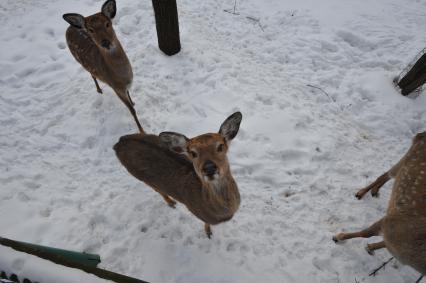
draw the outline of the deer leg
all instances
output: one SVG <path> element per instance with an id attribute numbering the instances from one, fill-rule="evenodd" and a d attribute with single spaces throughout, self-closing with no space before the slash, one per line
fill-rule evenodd
<path id="1" fill-rule="evenodd" d="M 211 239 L 212 235 L 213 235 L 212 233 L 210 224 L 205 223 L 204 228 L 206 234 L 209 239 Z"/>
<path id="2" fill-rule="evenodd" d="M 370 255 L 374 255 L 374 251 L 378 249 L 385 248 L 386 246 L 384 242 L 385 241 L 381 241 L 381 242 L 374 243 L 368 244 L 367 243 L 366 250 Z"/>
<path id="3" fill-rule="evenodd" d="M 374 236 L 378 236 L 381 231 L 381 227 L 383 219 L 382 217 L 382 219 L 376 222 L 368 228 L 358 232 L 350 233 L 340 233 L 334 236 L 333 237 L 333 241 L 337 242 L 342 241 L 353 238 L 359 237 L 368 238 Z"/>
<path id="4" fill-rule="evenodd" d="M 130 96 L 129 91 L 127 91 L 127 95 L 129 100 L 133 107 L 135 104 L 132 100 Z"/>
<path id="5" fill-rule="evenodd" d="M 143 134 L 145 133 L 139 121 L 134 108 L 132 104 L 131 104 L 129 100 L 122 96 L 121 93 L 117 93 L 120 99 L 126 106 L 129 110 L 134 119 L 141 134 Z"/>
<path id="6" fill-rule="evenodd" d="M 95 77 L 92 75 L 92 77 L 95 83 L 97 90 L 98 93 L 102 94 L 103 93 L 102 90 L 99 85 Z"/>
<path id="7" fill-rule="evenodd" d="M 128 107 L 134 119 L 141 134 L 144 134 L 145 133 L 139 121 L 135 111 L 133 107 L 134 106 L 129 105 L 129 107 Z"/>
<path id="8" fill-rule="evenodd" d="M 161 193 L 159 192 L 164 199 L 168 205 L 169 206 L 172 208 L 176 208 L 176 201 L 172 199 L 172 198 L 167 195 L 163 193 Z"/>
<path id="9" fill-rule="evenodd" d="M 152 188 L 161 195 L 168 205 L 169 206 L 173 208 L 175 208 L 176 204 L 176 201 L 172 199 L 172 198 L 155 187 L 151 185 Z"/>
<path id="10" fill-rule="evenodd" d="M 389 176 L 389 172 L 387 172 L 385 173 L 376 179 L 373 183 L 366 187 L 358 191 L 355 196 L 357 197 L 355 198 L 361 199 L 367 192 L 371 190 L 371 192 L 372 196 L 377 197 L 380 189 L 391 177 Z"/>

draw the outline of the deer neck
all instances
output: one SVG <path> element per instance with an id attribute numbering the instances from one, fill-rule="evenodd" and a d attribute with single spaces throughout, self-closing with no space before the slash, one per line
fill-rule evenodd
<path id="1" fill-rule="evenodd" d="M 215 212 L 220 215 L 220 214 L 224 215 L 231 214 L 231 215 L 238 209 L 240 201 L 240 197 L 237 185 L 230 172 L 228 168 L 226 173 L 221 175 L 220 177 L 213 181 L 209 182 L 202 181 L 203 188 L 202 189 L 203 199 L 206 203 L 206 209 L 210 209 L 214 208 Z"/>
<path id="2" fill-rule="evenodd" d="M 119 41 L 115 39 L 112 44 L 111 48 L 108 51 L 101 47 L 101 53 L 103 57 L 106 67 L 113 77 L 129 78 L 131 79 L 133 75 L 130 63 L 124 50 Z"/>

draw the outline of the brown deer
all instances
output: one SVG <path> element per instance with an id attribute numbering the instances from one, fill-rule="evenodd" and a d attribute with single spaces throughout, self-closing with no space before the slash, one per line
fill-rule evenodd
<path id="1" fill-rule="evenodd" d="M 96 86 L 97 92 L 102 93 L 102 91 L 98 84 L 97 79 L 101 80 L 111 87 L 129 110 L 141 133 L 143 131 L 133 106 L 134 104 L 129 95 L 129 89 L 132 83 L 133 77 L 132 68 L 127 56 L 115 34 L 111 20 L 115 17 L 116 11 L 116 5 L 115 0 L 109 0 L 104 3 L 100 12 L 87 17 L 74 13 L 63 14 L 63 19 L 70 24 L 66 32 L 66 38 L 69 49 L 76 60 L 91 74 Z"/>
<path id="2" fill-rule="evenodd" d="M 382 235 L 384 241 L 368 245 L 366 249 L 371 254 L 374 250 L 386 247 L 401 263 L 409 265 L 415 269 L 423 275 L 426 275 L 426 132 L 416 134 L 409 150 L 398 163 L 369 186 L 360 190 L 356 195 L 360 200 L 367 192 L 371 190 L 372 195 L 377 195 L 380 188 L 391 178 L 395 178 L 391 196 L 386 215 L 367 229 L 353 233 L 340 233 L 332 238 L 336 242 L 357 237 L 365 238 Z"/>
<path id="3" fill-rule="evenodd" d="M 174 208 L 177 200 L 182 203 L 197 217 L 205 223 L 205 231 L 208 237 L 212 236 L 211 226 L 230 220 L 238 209 L 240 202 L 240 194 L 236 183 L 231 173 L 227 155 L 231 140 L 237 135 L 242 117 L 241 112 L 236 112 L 226 119 L 221 126 L 218 133 L 208 133 L 189 139 L 182 134 L 171 132 L 162 132 L 159 136 L 144 134 L 134 134 L 121 137 L 114 149 L 118 158 L 129 173 L 155 190 L 162 196 L 169 206 Z"/>

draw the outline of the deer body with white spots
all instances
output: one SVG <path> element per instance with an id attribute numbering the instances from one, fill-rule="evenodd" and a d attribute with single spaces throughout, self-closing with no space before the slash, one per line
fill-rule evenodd
<path id="1" fill-rule="evenodd" d="M 133 74 L 131 65 L 123 48 L 116 36 L 112 24 L 112 20 L 115 16 L 116 12 L 116 5 L 115 0 L 107 0 L 102 7 L 101 12 L 87 17 L 74 13 L 64 14 L 63 17 L 70 25 L 66 32 L 66 41 L 71 52 L 74 57 L 91 75 L 95 83 L 98 92 L 103 93 L 96 79 L 101 80 L 112 88 L 122 102 L 126 105 L 134 119 L 140 132 L 144 132 L 143 131 L 133 106 L 134 104 L 130 97 L 129 92 L 133 79 Z"/>
<path id="2" fill-rule="evenodd" d="M 373 196 L 377 196 L 380 187 L 391 178 L 395 178 L 386 216 L 368 228 L 359 232 L 351 233 L 340 233 L 332 238 L 335 242 L 357 237 L 369 238 L 367 237 L 382 235 L 384 240 L 381 242 L 367 245 L 367 251 L 370 253 L 377 249 L 386 247 L 399 261 L 412 267 L 418 271 L 423 275 L 426 275 L 426 132 L 416 135 L 409 150 L 399 162 L 387 172 L 381 176 L 373 183 L 365 188 L 361 189 L 356 195 L 360 200 L 370 189 Z"/>
<path id="3" fill-rule="evenodd" d="M 212 234 L 210 225 L 214 225 L 230 220 L 238 209 L 240 204 L 240 194 L 236 183 L 231 173 L 229 163 L 226 155 L 231 141 L 237 135 L 242 117 L 241 112 L 236 112 L 223 122 L 218 133 L 208 133 L 190 139 L 181 134 L 170 132 L 164 132 L 159 135 L 138 134 L 123 136 L 114 147 L 117 157 L 130 174 L 160 193 L 169 206 L 174 207 L 177 201 L 182 203 L 197 217 L 205 223 L 205 231 L 209 239 Z"/>

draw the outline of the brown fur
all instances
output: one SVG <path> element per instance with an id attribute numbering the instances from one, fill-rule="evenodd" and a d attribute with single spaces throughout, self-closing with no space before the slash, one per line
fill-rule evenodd
<path id="1" fill-rule="evenodd" d="M 367 237 L 383 235 L 384 243 L 378 243 L 373 245 L 373 249 L 385 247 L 400 261 L 405 264 L 410 265 L 422 274 L 426 276 L 426 132 L 416 135 L 410 148 L 404 156 L 393 168 L 383 175 L 371 185 L 366 188 L 361 190 L 357 195 L 360 199 L 369 189 L 374 189 L 376 194 L 384 183 L 391 178 L 396 178 L 392 191 L 386 216 L 369 228 L 359 232 L 351 233 L 341 233 L 335 236 L 333 240 L 338 241 L 358 237 Z"/>
<path id="2" fill-rule="evenodd" d="M 114 147 L 118 158 L 131 175 L 144 182 L 162 195 L 170 205 L 166 197 L 170 197 L 182 203 L 199 219 L 206 223 L 205 229 L 207 236 L 211 236 L 210 224 L 214 225 L 231 219 L 239 207 L 240 199 L 238 188 L 231 174 L 226 156 L 227 145 L 222 154 L 216 154 L 216 143 L 225 143 L 224 138 L 219 134 L 205 134 L 188 141 L 188 149 L 197 151 L 199 155 L 196 162 L 190 158 L 172 151 L 163 144 L 158 136 L 152 135 L 135 134 L 122 137 Z M 215 162 L 218 166 L 220 172 L 218 182 L 209 182 L 199 175 L 201 163 L 207 158 Z"/>
<path id="3" fill-rule="evenodd" d="M 116 36 L 110 19 L 102 13 L 98 13 L 84 18 L 84 24 L 82 28 L 71 26 L 66 30 L 66 41 L 71 52 L 74 57 L 92 76 L 95 82 L 98 92 L 102 93 L 96 80 L 97 79 L 101 80 L 112 88 L 122 102 L 126 105 L 134 119 L 141 133 L 143 131 L 133 106 L 133 103 L 129 95 L 129 89 L 132 83 L 133 77 L 132 67 L 125 52 Z M 105 48 L 101 45 L 103 40 L 108 40 L 111 44 L 110 49 Z"/>

